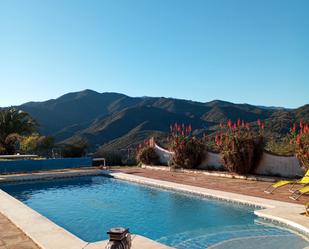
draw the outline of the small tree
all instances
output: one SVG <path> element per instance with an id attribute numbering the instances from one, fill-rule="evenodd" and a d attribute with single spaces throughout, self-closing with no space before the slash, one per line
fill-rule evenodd
<path id="1" fill-rule="evenodd" d="M 18 110 L 15 108 L 8 108 L 0 110 L 0 137 L 1 153 L 14 154 L 18 148 L 18 144 L 21 140 L 21 136 L 29 135 L 36 131 L 38 126 L 37 124 L 28 113 Z M 5 150 L 4 152 L 3 147 Z"/>
<path id="2" fill-rule="evenodd" d="M 309 167 L 309 128 L 308 124 L 304 124 L 301 120 L 298 127 L 297 128 L 296 122 L 290 132 L 291 133 L 291 137 L 290 144 L 294 146 L 294 148 L 295 154 L 299 161 L 302 168 L 308 171 Z"/>
<path id="3" fill-rule="evenodd" d="M 81 157 L 85 155 L 87 150 L 88 146 L 87 142 L 84 140 L 80 140 L 70 144 L 65 144 L 63 147 L 63 157 Z"/>
<path id="4" fill-rule="evenodd" d="M 50 152 L 54 146 L 55 141 L 53 136 L 40 136 L 37 142 L 37 151 L 40 155 L 41 154 L 49 155 Z"/>
<path id="5" fill-rule="evenodd" d="M 34 153 L 37 149 L 39 137 L 39 135 L 35 134 L 37 135 L 33 135 L 27 136 L 22 138 L 21 142 L 21 146 L 20 149 L 25 153 Z"/>
<path id="6" fill-rule="evenodd" d="M 234 123 L 230 120 L 228 120 L 227 126 L 220 124 L 220 128 L 215 137 L 215 142 L 220 152 L 224 167 L 230 172 L 241 174 L 246 174 L 253 171 L 257 165 L 260 159 L 263 152 L 264 140 L 263 132 L 264 128 L 264 123 L 259 120 L 257 121 L 258 127 L 258 131 L 255 131 L 249 127 L 249 123 L 239 119 Z"/>
<path id="7" fill-rule="evenodd" d="M 4 142 L 4 146 L 6 151 L 6 153 L 11 154 L 15 154 L 18 149 L 19 149 L 20 145 L 21 137 L 20 135 L 16 133 L 12 133 L 7 136 Z"/>
<path id="8" fill-rule="evenodd" d="M 193 168 L 197 168 L 205 158 L 206 156 L 206 147 L 204 143 L 199 139 L 193 136 L 192 135 L 192 129 L 191 125 L 186 125 L 182 124 L 182 125 L 176 123 L 170 126 L 171 131 L 170 142 L 170 151 L 174 152 L 171 164 L 173 168 L 174 167 L 180 167 L 192 169 Z"/>
<path id="9" fill-rule="evenodd" d="M 31 153 L 44 154 L 44 155 L 48 154 L 48 150 L 50 150 L 53 148 L 54 144 L 54 138 L 50 136 L 41 136 L 38 134 L 32 134 L 34 135 L 27 136 L 22 138 L 21 143 L 20 149 L 25 153 Z"/>
<path id="10" fill-rule="evenodd" d="M 148 165 L 156 165 L 160 164 L 160 160 L 158 155 L 153 147 L 150 146 L 148 141 L 146 141 L 145 140 L 144 145 L 139 145 L 138 150 L 137 148 L 136 160 L 141 163 Z"/>
<path id="11" fill-rule="evenodd" d="M 4 155 L 6 152 L 5 146 L 4 148 L 0 143 L 0 155 Z"/>

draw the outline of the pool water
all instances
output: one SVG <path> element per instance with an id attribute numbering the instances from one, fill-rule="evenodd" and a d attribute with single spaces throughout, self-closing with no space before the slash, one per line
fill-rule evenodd
<path id="1" fill-rule="evenodd" d="M 280 229 L 274 225 L 260 224 L 253 212 L 253 208 L 243 205 L 214 200 L 145 186 L 101 176 L 94 177 L 81 177 L 43 181 L 4 184 L 0 185 L 2 189 L 59 225 L 86 241 L 91 242 L 107 239 L 106 231 L 110 228 L 119 226 L 128 227 L 132 233 L 139 234 L 179 249 L 226 248 L 278 248 L 282 249 L 303 248 L 309 245 L 309 243 L 301 237 L 285 229 Z"/>

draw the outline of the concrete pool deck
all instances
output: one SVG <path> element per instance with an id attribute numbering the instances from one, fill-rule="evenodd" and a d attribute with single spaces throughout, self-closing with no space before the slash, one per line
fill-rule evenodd
<path id="1" fill-rule="evenodd" d="M 261 217 L 283 223 L 295 229 L 300 231 L 304 234 L 309 235 L 309 218 L 300 214 L 305 211 L 303 205 L 287 202 L 263 198 L 202 187 L 194 186 L 186 181 L 182 183 L 175 182 L 180 176 L 174 172 L 157 172 L 153 170 L 146 170 L 138 168 L 133 168 L 111 171 L 107 171 L 96 169 L 85 169 L 34 173 L 32 174 L 6 175 L 0 176 L 0 182 L 25 181 L 29 180 L 48 179 L 63 177 L 71 177 L 85 175 L 108 175 L 123 180 L 169 189 L 220 199 L 252 205 L 265 209 L 255 211 L 256 215 Z M 18 227 L 38 245 L 43 249 L 54 249 L 58 248 L 71 249 L 88 249 L 105 248 L 107 241 L 103 241 L 94 243 L 88 243 L 80 239 L 54 223 L 11 196 L 0 190 L 0 212 Z M 172 248 L 140 236 L 136 235 L 133 240 L 132 249 L 139 249 L 143 248 L 148 249 L 165 249 Z M 191 176 L 186 173 L 181 173 L 186 178 Z M 165 178 L 167 177 L 174 177 L 173 181 Z M 242 189 L 242 184 L 238 184 L 240 189 Z M 225 188 L 227 184 L 224 178 Z M 218 183 L 219 177 L 215 178 Z M 24 247 L 28 249 L 33 247 Z M 263 192 L 263 188 L 259 190 Z M 23 247 L 15 247 L 20 249 Z M 2 248 L 0 243 L 0 249 Z"/>

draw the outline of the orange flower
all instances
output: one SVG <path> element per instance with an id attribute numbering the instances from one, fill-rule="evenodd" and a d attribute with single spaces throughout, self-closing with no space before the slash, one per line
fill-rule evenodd
<path id="1" fill-rule="evenodd" d="M 232 128 L 232 122 L 230 118 L 228 121 L 228 127 L 231 128 Z"/>
<path id="2" fill-rule="evenodd" d="M 189 126 L 189 132 L 192 132 L 192 127 L 190 123 Z"/>
<path id="3" fill-rule="evenodd" d="M 219 144 L 219 138 L 217 133 L 215 137 L 215 142 L 218 147 Z"/>
<path id="4" fill-rule="evenodd" d="M 301 138 L 300 134 L 298 135 L 297 136 L 297 144 L 300 144 L 301 140 Z"/>
<path id="5" fill-rule="evenodd" d="M 308 124 L 305 124 L 304 128 L 304 132 L 305 134 L 308 133 L 309 129 Z"/>

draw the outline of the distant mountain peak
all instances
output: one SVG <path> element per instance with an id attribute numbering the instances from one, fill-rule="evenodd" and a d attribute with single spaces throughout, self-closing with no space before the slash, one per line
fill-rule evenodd
<path id="1" fill-rule="evenodd" d="M 197 131 L 202 133 L 206 132 L 211 133 L 216 125 L 220 122 L 230 119 L 235 120 L 239 118 L 251 122 L 255 121 L 259 118 L 270 124 L 272 134 L 281 135 L 288 131 L 292 122 L 302 119 L 306 122 L 309 122 L 309 104 L 297 109 L 285 109 L 244 104 L 237 104 L 221 100 L 215 100 L 205 103 L 189 100 L 164 97 L 131 97 L 121 93 L 111 92 L 104 92 L 100 93 L 90 89 L 86 89 L 81 91 L 68 93 L 57 98 L 41 102 L 29 102 L 16 107 L 27 112 L 40 124 L 41 133 L 55 136 L 57 142 L 69 141 L 74 142 L 76 137 L 87 139 L 92 149 L 95 149 L 95 145 L 108 143 L 112 141 L 114 145 L 123 146 L 135 145 L 137 141 L 141 141 L 146 138 L 147 134 L 163 134 L 169 130 L 170 124 L 175 122 L 186 123 L 190 123 Z"/>

